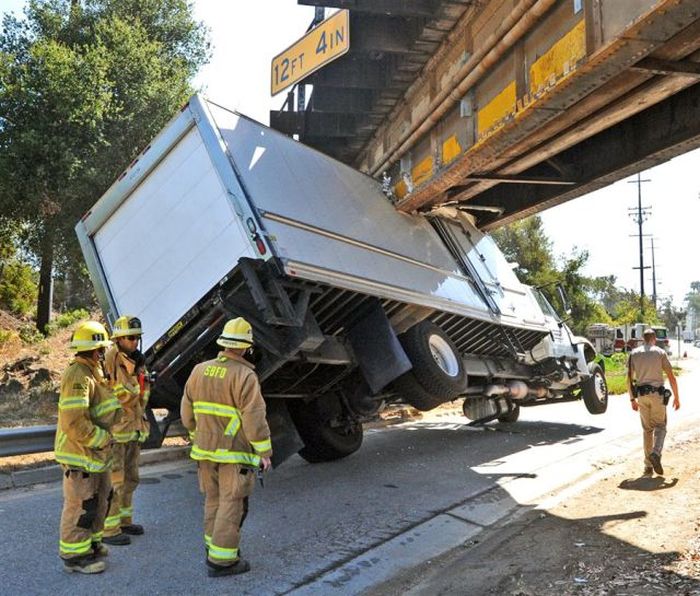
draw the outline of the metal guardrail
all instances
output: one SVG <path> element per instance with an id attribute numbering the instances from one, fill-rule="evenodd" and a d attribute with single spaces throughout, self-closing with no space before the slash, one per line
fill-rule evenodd
<path id="1" fill-rule="evenodd" d="M 44 452 L 53 450 L 56 425 L 49 425 L 47 426 L 21 427 L 21 428 L 0 429 L 0 457 Z"/>
<path id="2" fill-rule="evenodd" d="M 20 455 L 53 451 L 56 428 L 55 424 L 54 425 L 40 426 L 0 429 L 0 457 Z M 183 436 L 187 434 L 184 428 L 178 421 L 169 426 L 167 434 L 168 437 Z"/>

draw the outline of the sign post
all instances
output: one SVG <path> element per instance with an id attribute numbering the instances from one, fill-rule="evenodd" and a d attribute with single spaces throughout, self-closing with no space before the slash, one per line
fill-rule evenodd
<path id="1" fill-rule="evenodd" d="M 328 63 L 345 54 L 350 49 L 349 10 L 341 10 L 325 20 L 288 48 L 273 58 L 271 66 L 271 95 L 275 95 L 285 89 L 298 82 Z"/>

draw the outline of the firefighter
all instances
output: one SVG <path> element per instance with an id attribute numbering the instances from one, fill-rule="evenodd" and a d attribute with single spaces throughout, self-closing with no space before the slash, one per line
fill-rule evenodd
<path id="1" fill-rule="evenodd" d="M 91 574 L 103 572 L 106 564 L 100 559 L 107 555 L 107 548 L 102 545 L 102 532 L 111 494 L 109 469 L 111 457 L 110 445 L 111 437 L 109 430 L 120 410 L 120 405 L 107 385 L 102 369 L 105 350 L 111 343 L 103 324 L 89 320 L 78 327 L 71 338 L 70 348 L 77 353 L 62 376 L 58 410 L 58 420 L 55 444 L 55 458 L 63 470 L 63 506 L 60 525 L 59 556 L 63 559 L 65 571 Z"/>
<path id="2" fill-rule="evenodd" d="M 142 332 L 141 322 L 138 318 L 126 315 L 117 319 L 114 324 L 111 338 L 114 344 L 107 352 L 105 358 L 105 371 L 114 394 L 121 403 L 123 411 L 112 432 L 114 440 L 111 479 L 113 490 L 113 497 L 105 523 L 103 542 L 112 545 L 126 545 L 131 543 L 130 535 L 140 535 L 145 532 L 141 525 L 133 523 L 133 494 L 139 483 L 139 466 L 140 444 L 148 438 L 149 426 L 144 416 L 149 394 L 149 385 L 144 356 L 138 348 Z"/>
<path id="3" fill-rule="evenodd" d="M 204 539 L 207 555 L 208 576 L 215 577 L 246 573 L 250 568 L 250 564 L 239 556 L 240 529 L 248 510 L 248 502 L 258 470 L 267 471 L 271 466 L 272 448 L 265 407 L 258 378 L 251 363 L 243 357 L 253 343 L 252 327 L 243 317 L 227 321 L 216 343 L 224 348 L 216 358 L 195 366 L 186 384 L 181 405 L 181 418 L 193 441 L 191 457 L 197 461 L 200 487 L 205 496 L 204 527 Z"/>

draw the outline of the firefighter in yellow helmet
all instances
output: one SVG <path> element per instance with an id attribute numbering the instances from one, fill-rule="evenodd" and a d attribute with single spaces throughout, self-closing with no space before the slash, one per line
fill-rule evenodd
<path id="1" fill-rule="evenodd" d="M 133 523 L 133 495 L 139 483 L 139 470 L 138 465 L 141 443 L 147 439 L 150 427 L 144 417 L 149 395 L 149 386 L 144 357 L 137 347 L 143 332 L 141 322 L 137 317 L 127 315 L 117 319 L 114 324 L 111 338 L 115 344 L 107 351 L 105 358 L 105 371 L 114 394 L 120 401 L 123 411 L 112 432 L 114 439 L 113 451 L 114 459 L 111 472 L 111 478 L 113 489 L 113 497 L 105 523 L 103 542 L 113 545 L 126 545 L 131 543 L 130 535 L 142 535 L 144 531 L 141 525 Z"/>
<path id="2" fill-rule="evenodd" d="M 111 439 L 110 429 L 121 408 L 107 385 L 102 369 L 105 348 L 110 345 L 106 329 L 99 322 L 89 321 L 78 326 L 72 337 L 69 347 L 77 353 L 62 376 L 58 409 L 58 420 L 55 444 L 55 458 L 63 470 L 63 493 L 64 501 L 60 525 L 59 553 L 66 571 L 88 574 L 99 573 L 105 569 L 105 563 L 100 559 L 107 554 L 107 548 L 102 545 L 102 535 L 111 487 L 109 472 L 111 457 L 110 443 Z"/>
<path id="3" fill-rule="evenodd" d="M 256 471 L 260 468 L 267 471 L 271 466 L 272 448 L 264 401 L 254 366 L 244 358 L 244 354 L 253 344 L 252 326 L 242 317 L 227 322 L 216 343 L 224 348 L 217 358 L 195 366 L 186 384 L 181 405 L 181 418 L 193 441 L 191 457 L 198 461 L 200 486 L 205 494 L 204 537 L 207 554 L 208 575 L 215 577 L 246 573 L 250 568 L 249 562 L 239 557 L 240 530 L 248 509 L 248 498 L 253 489 Z"/>

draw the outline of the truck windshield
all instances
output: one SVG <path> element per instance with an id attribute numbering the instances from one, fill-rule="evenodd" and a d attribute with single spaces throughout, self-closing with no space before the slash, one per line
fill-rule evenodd
<path id="1" fill-rule="evenodd" d="M 652 329 L 654 329 L 657 339 L 666 339 L 667 337 L 667 329 L 662 327 L 656 327 Z"/>
<path id="2" fill-rule="evenodd" d="M 559 321 L 559 316 L 544 295 L 539 289 L 532 288 L 533 293 L 538 303 L 544 314 L 553 317 Z"/>

